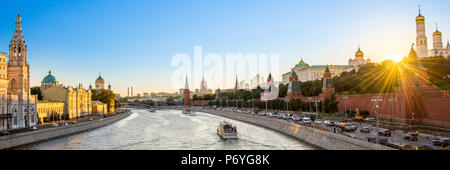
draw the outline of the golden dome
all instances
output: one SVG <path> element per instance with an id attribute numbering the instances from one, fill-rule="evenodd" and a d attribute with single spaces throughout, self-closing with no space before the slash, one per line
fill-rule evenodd
<path id="1" fill-rule="evenodd" d="M 364 57 L 364 53 L 361 51 L 359 47 L 358 46 L 358 50 L 355 54 L 355 57 L 358 58 L 363 58 Z"/>
<path id="2" fill-rule="evenodd" d="M 96 79 L 96 83 L 104 83 L 105 82 L 103 78 L 100 76 Z"/>
<path id="3" fill-rule="evenodd" d="M 420 13 L 419 16 L 416 17 L 416 20 L 419 21 L 419 20 L 422 21 L 424 20 L 424 15 L 423 17 Z"/>
<path id="4" fill-rule="evenodd" d="M 439 31 L 435 31 L 433 34 L 433 36 L 441 35 L 443 34 Z"/>
<path id="5" fill-rule="evenodd" d="M 330 69 L 334 69 L 334 66 L 332 65 L 328 68 Z"/>

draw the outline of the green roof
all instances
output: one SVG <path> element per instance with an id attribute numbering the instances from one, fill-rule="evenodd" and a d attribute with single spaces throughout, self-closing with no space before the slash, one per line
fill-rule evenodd
<path id="1" fill-rule="evenodd" d="M 52 74 L 51 76 L 51 71 L 49 71 L 49 74 L 45 77 L 44 78 L 42 81 L 42 83 L 50 83 L 55 84 L 56 83 L 56 79 Z"/>

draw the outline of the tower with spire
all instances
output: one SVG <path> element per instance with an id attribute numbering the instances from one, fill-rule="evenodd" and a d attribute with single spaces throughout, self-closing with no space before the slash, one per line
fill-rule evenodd
<path id="1" fill-rule="evenodd" d="M 322 101 L 326 98 L 330 98 L 330 97 L 334 92 L 335 94 L 335 90 L 332 82 L 331 75 L 330 71 L 328 66 L 326 66 L 325 71 L 323 75 L 323 85 L 322 92 L 319 96 L 319 97 Z"/>
<path id="2" fill-rule="evenodd" d="M 190 92 L 189 88 L 188 79 L 186 75 L 185 87 L 183 91 L 183 98 L 184 106 L 189 106 L 190 108 Z"/>
<path id="3" fill-rule="evenodd" d="M 7 68 L 8 90 L 8 94 L 11 94 L 11 99 L 8 100 L 8 105 L 15 105 L 14 110 L 8 110 L 9 113 L 13 113 L 12 117 L 13 117 L 12 128 L 16 128 L 33 126 L 37 123 L 37 119 L 36 106 L 37 99 L 35 95 L 30 95 L 30 66 L 27 62 L 27 46 L 24 39 L 22 31 L 21 18 L 19 12 L 16 18 L 16 27 L 11 42 L 9 46 L 9 59 L 7 64 Z"/>
<path id="4" fill-rule="evenodd" d="M 417 54 L 419 58 L 423 58 L 428 57 L 428 49 L 426 33 L 425 26 L 425 19 L 421 12 L 420 5 L 418 9 L 419 11 L 419 13 L 417 17 L 416 18 L 416 31 L 417 35 L 416 40 L 417 50 Z"/>

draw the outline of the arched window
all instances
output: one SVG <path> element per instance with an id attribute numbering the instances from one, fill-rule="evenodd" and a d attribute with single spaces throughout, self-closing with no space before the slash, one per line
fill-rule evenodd
<path id="1" fill-rule="evenodd" d="M 15 88 L 16 80 L 14 79 L 12 79 L 9 86 L 11 87 L 11 91 L 14 92 L 15 92 L 15 90 L 16 86 Z"/>

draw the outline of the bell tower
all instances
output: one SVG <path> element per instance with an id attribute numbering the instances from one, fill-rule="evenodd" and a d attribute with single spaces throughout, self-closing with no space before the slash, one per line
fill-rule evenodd
<path id="1" fill-rule="evenodd" d="M 19 14 L 16 18 L 16 26 L 13 37 L 9 46 L 9 59 L 7 69 L 7 75 L 9 83 L 8 86 L 8 90 L 11 94 L 18 95 L 21 97 L 25 95 L 30 95 L 30 85 L 29 81 L 30 77 L 30 67 L 27 61 L 27 47 L 24 40 L 22 32 L 21 23 L 21 18 Z"/>
<path id="2" fill-rule="evenodd" d="M 425 29 L 425 21 L 424 16 L 421 15 L 420 5 L 419 8 L 419 14 L 416 18 L 416 31 L 417 35 L 416 40 L 417 50 L 417 54 L 419 58 L 423 58 L 428 57 L 428 52 L 427 39 Z"/>

